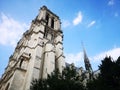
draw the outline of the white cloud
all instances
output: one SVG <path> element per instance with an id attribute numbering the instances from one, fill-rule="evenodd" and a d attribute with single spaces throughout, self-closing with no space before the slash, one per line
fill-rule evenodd
<path id="1" fill-rule="evenodd" d="M 88 24 L 87 28 L 88 26 L 88 28 L 93 26 L 94 24 L 95 26 L 96 21 L 92 21 Z"/>
<path id="2" fill-rule="evenodd" d="M 9 17 L 3 13 L 1 13 L 0 18 L 0 44 L 2 45 L 6 45 L 15 46 L 17 42 L 20 38 L 23 33 L 27 28 L 28 27 L 25 23 L 21 23 L 15 20 L 11 17 Z"/>
<path id="3" fill-rule="evenodd" d="M 96 61 L 102 60 L 107 56 L 111 56 L 115 61 L 120 55 L 120 48 L 113 48 L 113 49 L 103 52 L 93 57 L 93 60 Z"/>
<path id="4" fill-rule="evenodd" d="M 83 18 L 81 11 L 80 13 L 79 11 L 77 16 L 73 21 L 73 25 L 77 25 L 82 22 L 82 18 Z"/>
<path id="5" fill-rule="evenodd" d="M 70 22 L 67 20 L 63 20 L 62 23 L 62 27 L 65 28 L 69 26 L 70 26 Z"/>
<path id="6" fill-rule="evenodd" d="M 65 61 L 70 64 L 73 63 L 77 66 L 78 66 L 84 65 L 83 61 L 84 63 L 83 58 L 83 52 L 80 52 L 75 54 L 71 53 L 65 54 L 65 58 L 66 56 Z"/>
<path id="7" fill-rule="evenodd" d="M 95 70 L 99 67 L 97 66 L 100 65 L 101 61 L 102 60 L 107 56 L 111 56 L 114 60 L 118 60 L 117 59 L 120 55 L 120 48 L 113 48 L 113 49 L 103 52 L 91 57 L 90 58 L 88 54 L 88 57 L 93 68 L 93 70 Z M 83 56 L 84 58 L 83 53 L 84 52 L 79 52 L 75 54 L 71 53 L 72 54 L 69 53 L 64 55 L 66 56 L 65 60 L 66 62 L 72 64 L 70 63 L 74 63 L 76 65 L 74 66 L 81 67 L 81 66 L 84 67 L 84 61 Z"/>
<path id="8" fill-rule="evenodd" d="M 109 0 L 108 5 L 110 6 L 114 5 L 114 0 Z"/>

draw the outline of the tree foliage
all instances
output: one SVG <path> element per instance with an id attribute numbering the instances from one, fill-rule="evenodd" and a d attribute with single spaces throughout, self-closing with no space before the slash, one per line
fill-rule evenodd
<path id="1" fill-rule="evenodd" d="M 102 63 L 99 67 L 100 73 L 97 79 L 93 79 L 92 81 L 88 82 L 87 87 L 88 90 L 120 90 L 120 57 L 115 61 L 111 59 L 113 58 L 109 57 L 106 57 L 103 61 L 102 59 Z"/>
<path id="2" fill-rule="evenodd" d="M 104 58 L 104 59 L 99 67 L 100 72 L 97 78 L 95 78 L 88 80 L 88 81 L 85 88 L 84 84 L 83 86 L 83 81 L 84 79 L 80 76 L 78 74 L 75 67 L 74 66 L 70 67 L 66 67 L 63 71 L 64 72 L 60 73 L 58 72 L 60 71 L 56 70 L 52 73 L 50 74 L 52 75 L 48 75 L 48 78 L 43 80 L 39 79 L 40 80 L 35 80 L 33 81 L 30 89 L 33 90 L 120 90 L 120 56 L 115 62 L 111 57 L 108 57 Z"/>
<path id="3" fill-rule="evenodd" d="M 81 79 L 80 81 L 80 76 L 77 75 L 77 72 L 75 68 L 73 67 L 69 68 L 71 67 L 68 67 L 64 69 L 62 73 L 58 73 L 60 72 L 57 70 L 56 70 L 52 73 L 50 74 L 52 75 L 48 75 L 48 78 L 43 80 L 39 79 L 40 80 L 33 80 L 32 84 L 30 89 L 33 90 L 85 90 L 84 86 L 83 85 Z"/>

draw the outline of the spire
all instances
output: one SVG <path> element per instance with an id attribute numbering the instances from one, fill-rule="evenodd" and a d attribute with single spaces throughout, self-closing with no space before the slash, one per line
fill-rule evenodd
<path id="1" fill-rule="evenodd" d="M 85 67 L 88 72 L 91 73 L 93 72 L 89 59 L 86 53 L 86 51 L 84 47 L 83 42 L 82 44 L 83 49 L 84 59 Z"/>

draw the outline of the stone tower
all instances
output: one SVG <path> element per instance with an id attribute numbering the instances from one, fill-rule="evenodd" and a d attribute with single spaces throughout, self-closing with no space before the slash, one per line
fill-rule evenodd
<path id="1" fill-rule="evenodd" d="M 51 74 L 57 67 L 61 73 L 65 65 L 65 64 L 63 52 L 63 47 L 62 43 L 63 39 L 63 33 L 61 29 L 61 23 L 59 17 L 52 12 L 45 6 L 43 6 L 40 10 L 39 14 L 38 15 L 32 22 L 29 30 L 24 33 L 22 38 L 18 43 L 13 54 L 13 55 L 10 56 L 8 65 L 5 70 L 5 72 L 2 76 L 1 80 L 0 81 L 0 90 L 29 90 L 30 88 L 31 82 L 33 79 L 37 79 L 42 78 L 40 79 L 47 78 L 47 74 Z"/>
<path id="2" fill-rule="evenodd" d="M 92 73 L 93 71 L 88 57 L 84 48 L 84 60 L 86 71 L 89 71 L 87 72 Z"/>
<path id="3" fill-rule="evenodd" d="M 87 83 L 87 80 L 91 79 L 92 81 L 93 77 L 93 71 L 92 67 L 90 63 L 90 61 L 88 57 L 85 49 L 83 43 L 82 44 L 83 48 L 84 60 L 85 66 L 86 72 L 85 70 L 84 76 L 86 76 L 85 80 L 84 78 L 84 83 Z"/>
<path id="4" fill-rule="evenodd" d="M 86 53 L 86 51 L 82 42 L 83 51 L 84 57 L 84 61 L 86 70 L 88 73 L 92 73 L 93 71 L 91 66 L 90 61 Z"/>

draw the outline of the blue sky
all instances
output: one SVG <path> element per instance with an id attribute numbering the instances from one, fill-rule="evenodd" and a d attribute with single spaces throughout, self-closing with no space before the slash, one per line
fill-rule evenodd
<path id="1" fill-rule="evenodd" d="M 69 0 L 0 0 L 0 52 L 0 77 L 4 71 L 4 70 L 8 63 L 9 57 L 14 51 L 16 44 L 21 37 L 23 32 L 24 32 L 29 29 L 31 21 L 37 16 L 40 8 L 44 5 L 45 5 L 52 11 L 60 17 L 62 24 L 62 28 L 64 35 L 64 42 L 63 40 L 64 46 L 64 53 L 66 57 L 66 62 L 71 63 L 75 63 L 75 65 L 79 67 L 82 66 L 84 67 L 83 58 L 83 52 L 81 42 L 83 42 L 88 56 L 94 70 L 98 69 L 98 65 L 100 64 L 102 59 L 107 55 L 107 56 L 111 55 L 115 61 L 119 55 L 120 57 L 120 23 L 120 0 Z"/>

